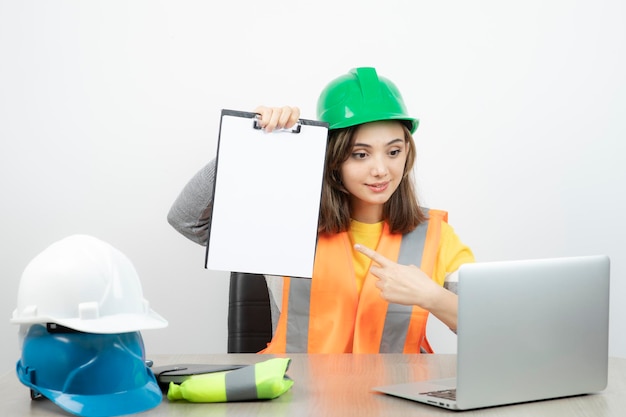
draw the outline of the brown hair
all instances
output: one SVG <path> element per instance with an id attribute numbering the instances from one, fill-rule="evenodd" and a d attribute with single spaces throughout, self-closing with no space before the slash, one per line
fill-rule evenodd
<path id="1" fill-rule="evenodd" d="M 318 229 L 319 233 L 337 233 L 349 230 L 351 217 L 349 192 L 344 187 L 341 180 L 341 165 L 351 156 L 355 134 L 360 125 L 331 130 L 328 136 L 321 200 L 321 205 Z M 383 207 L 383 218 L 389 225 L 391 232 L 404 234 L 413 230 L 420 224 L 426 220 L 426 216 L 420 208 L 415 191 L 413 172 L 416 150 L 413 138 L 405 123 L 402 123 L 407 147 L 407 157 L 402 180 L 397 189 Z"/>

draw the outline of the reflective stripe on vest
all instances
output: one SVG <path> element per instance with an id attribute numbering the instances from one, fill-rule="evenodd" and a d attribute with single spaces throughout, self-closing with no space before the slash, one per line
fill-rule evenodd
<path id="1" fill-rule="evenodd" d="M 284 278 L 282 312 L 274 338 L 264 353 L 295 352 L 342 352 L 346 351 L 392 353 L 431 351 L 425 336 L 425 328 L 429 312 L 416 306 L 407 306 L 384 302 L 375 287 L 376 277 L 367 276 L 361 295 L 357 294 L 356 283 L 342 278 L 347 274 L 354 274 L 352 262 L 352 248 L 346 233 L 318 240 L 318 254 L 324 252 L 316 266 L 313 279 L 293 278 Z M 377 250 L 383 255 L 404 265 L 417 264 L 427 275 L 432 276 L 439 243 L 441 222 L 447 220 L 447 212 L 429 210 L 429 221 L 422 224 L 413 231 L 402 236 L 390 233 L 386 223 Z M 333 300 L 333 292 L 347 293 L 348 297 L 339 304 Z M 314 306 L 310 302 L 312 293 L 316 293 Z M 311 334 L 317 335 L 310 341 Z M 317 279 L 323 280 L 312 284 Z"/>
<path id="2" fill-rule="evenodd" d="M 230 402 L 239 401 L 243 401 L 257 398 L 257 392 L 255 370 L 255 366 L 248 366 L 240 369 L 236 372 L 225 372 L 225 383 L 226 401 Z"/>
<path id="3" fill-rule="evenodd" d="M 382 336 L 380 348 L 380 353 L 403 352 L 412 312 L 413 306 L 389 303 Z M 428 223 L 421 224 L 413 231 L 403 236 L 397 263 L 404 265 L 421 265 L 425 242 Z"/>

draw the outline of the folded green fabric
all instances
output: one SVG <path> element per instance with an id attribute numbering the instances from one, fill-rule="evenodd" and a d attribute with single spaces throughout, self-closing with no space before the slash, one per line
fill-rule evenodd
<path id="1" fill-rule="evenodd" d="M 295 382 L 285 375 L 290 362 L 290 358 L 273 358 L 268 360 L 234 370 L 222 372 L 194 375 L 179 384 L 171 382 L 168 389 L 167 397 L 170 401 L 181 400 L 192 402 L 224 402 L 245 401 L 261 399 L 273 399 L 278 397 L 289 390 Z"/>

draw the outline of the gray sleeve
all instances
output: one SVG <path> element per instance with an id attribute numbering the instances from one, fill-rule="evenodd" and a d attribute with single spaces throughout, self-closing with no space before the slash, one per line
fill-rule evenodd
<path id="1" fill-rule="evenodd" d="M 180 193 L 170 209 L 167 217 L 168 223 L 184 236 L 197 243 L 203 245 L 207 245 L 208 235 L 208 230 L 212 208 L 215 172 L 215 158 L 193 176 Z"/>

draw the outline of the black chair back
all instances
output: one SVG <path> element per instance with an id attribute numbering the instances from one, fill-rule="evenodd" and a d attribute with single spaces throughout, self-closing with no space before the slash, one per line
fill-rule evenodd
<path id="1" fill-rule="evenodd" d="M 272 326 L 269 294 L 264 275 L 232 272 L 230 278 L 228 321 L 228 353 L 255 353 L 265 348 L 272 337 Z"/>

